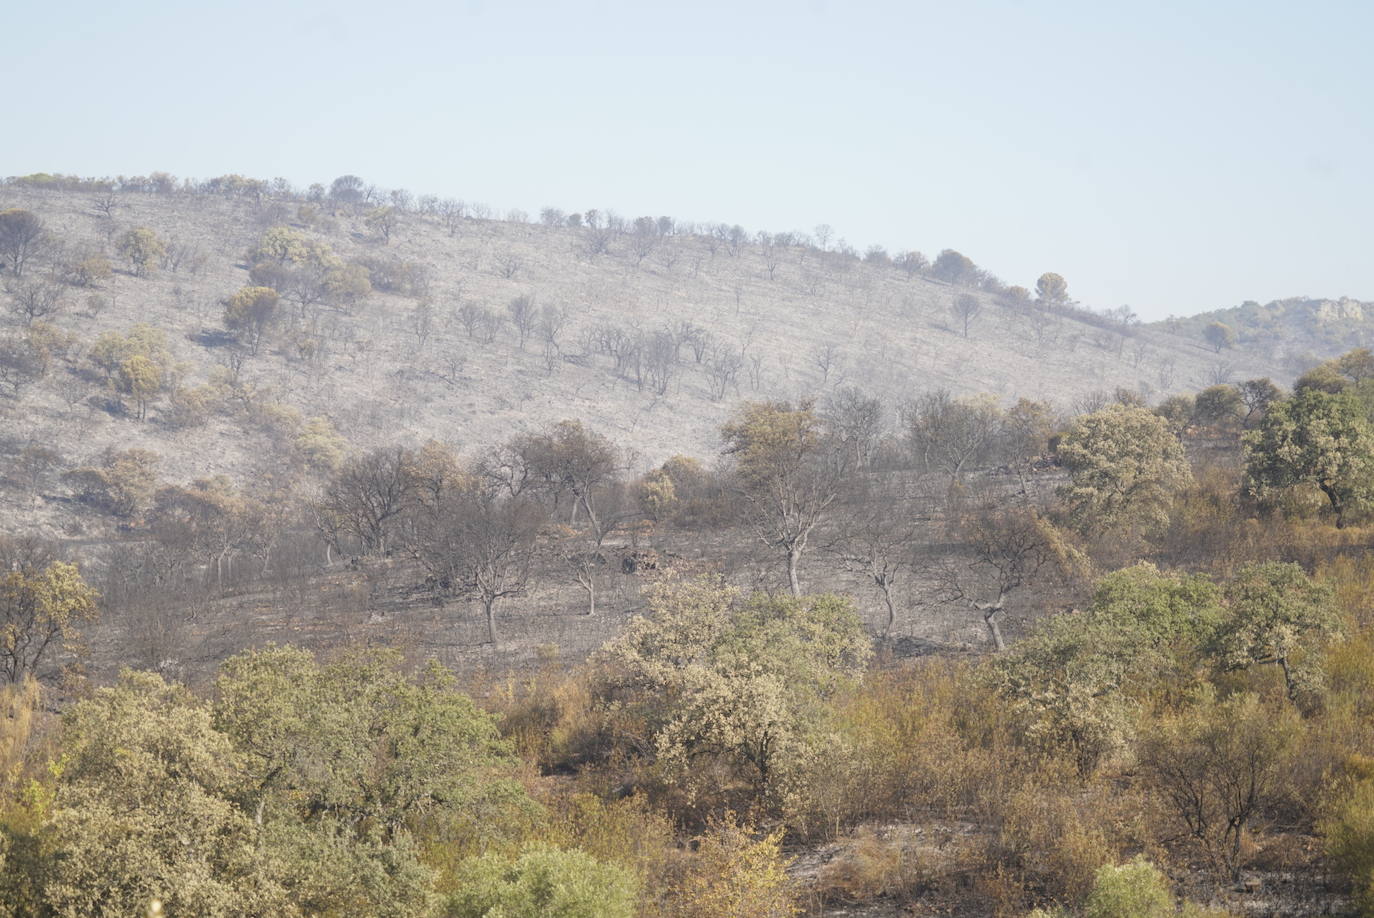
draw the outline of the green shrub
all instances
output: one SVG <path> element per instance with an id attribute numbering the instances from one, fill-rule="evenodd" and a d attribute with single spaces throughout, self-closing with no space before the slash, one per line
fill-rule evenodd
<path id="1" fill-rule="evenodd" d="M 1093 888 L 1089 893 L 1084 906 L 1084 918 L 1166 918 L 1174 915 L 1174 901 L 1166 878 L 1155 866 L 1141 858 L 1128 864 L 1117 866 L 1105 865 L 1097 871 Z"/>
<path id="2" fill-rule="evenodd" d="M 637 898 L 637 884 L 632 873 L 624 868 L 602 862 L 581 851 L 567 850 L 537 844 L 529 846 L 513 861 L 496 854 L 488 854 L 471 860 L 459 870 L 460 891 L 450 897 L 445 914 L 451 918 L 633 918 Z"/>
<path id="3" fill-rule="evenodd" d="M 1325 847 L 1334 867 L 1352 884 L 1362 916 L 1374 916 L 1374 781 L 1364 780 L 1353 785 L 1339 798 L 1321 827 L 1326 838 Z"/>

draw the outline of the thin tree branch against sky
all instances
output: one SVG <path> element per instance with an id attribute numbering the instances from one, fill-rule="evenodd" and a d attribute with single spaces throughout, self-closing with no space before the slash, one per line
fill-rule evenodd
<path id="1" fill-rule="evenodd" d="M 133 174 L 161 170 L 200 178 L 230 172 L 307 184 L 352 171 L 377 184 L 536 212 L 543 205 L 730 222 L 779 232 L 830 223 L 856 247 L 959 249 L 1006 280 L 1030 287 L 1044 270 L 1062 273 L 1075 297 L 1098 308 L 1128 304 L 1147 319 L 1293 295 L 1374 297 L 1368 221 L 1374 209 L 1374 80 L 1369 77 L 1366 44 L 1374 29 L 1374 4 L 1363 2 L 1054 3 L 798 2 L 389 2 L 81 3 L 21 3 L 6 11 L 6 70 L 23 84 L 7 96 L 0 173 Z"/>

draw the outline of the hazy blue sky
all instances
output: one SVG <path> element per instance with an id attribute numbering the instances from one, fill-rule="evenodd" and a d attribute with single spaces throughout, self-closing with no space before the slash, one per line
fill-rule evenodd
<path id="1" fill-rule="evenodd" d="M 941 2 L 493 2 L 88 2 L 13 3 L 5 13 L 6 102 L 0 118 L 0 174 L 59 171 L 90 175 L 165 171 L 199 177 L 231 172 L 308 184 L 351 171 L 376 184 L 536 211 L 543 205 L 738 223 L 776 231 L 828 223 L 857 247 L 958 249 L 1008 281 L 1029 285 L 1046 269 L 1066 275 L 1072 294 L 1093 307 L 1131 305 L 1146 318 L 1300 294 L 1374 298 L 1374 125 L 1374 77 L 1369 58 L 1374 2 Z"/>

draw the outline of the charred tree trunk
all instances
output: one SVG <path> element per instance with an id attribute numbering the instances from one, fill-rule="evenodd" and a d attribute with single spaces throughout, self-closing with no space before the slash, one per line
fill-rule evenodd
<path id="1" fill-rule="evenodd" d="M 798 569 L 801 550 L 798 546 L 787 546 L 787 569 L 789 586 L 791 593 L 794 597 L 800 597 L 802 593 Z"/>
<path id="2" fill-rule="evenodd" d="M 887 620 L 882 635 L 884 639 L 888 638 L 895 623 L 895 607 L 891 592 L 891 585 L 886 578 L 874 578 L 882 594 L 887 611 Z"/>
<path id="3" fill-rule="evenodd" d="M 981 612 L 997 653 L 1005 652 L 1006 647 L 998 619 L 1004 608 L 1005 595 L 999 595 L 998 599 L 991 603 L 974 603 L 974 608 Z"/>
<path id="4" fill-rule="evenodd" d="M 496 602 L 496 597 L 492 596 L 483 598 L 484 611 L 487 629 L 488 642 L 495 647 L 498 642 L 498 634 L 496 624 L 494 611 Z"/>

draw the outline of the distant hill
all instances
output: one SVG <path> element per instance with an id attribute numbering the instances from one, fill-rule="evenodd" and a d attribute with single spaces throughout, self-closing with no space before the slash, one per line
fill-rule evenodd
<path id="1" fill-rule="evenodd" d="M 1316 362 L 1352 348 L 1374 344 L 1374 303 L 1349 298 L 1323 299 L 1293 297 L 1262 304 L 1250 300 L 1236 307 L 1207 312 L 1185 318 L 1176 318 L 1153 324 L 1153 328 L 1200 340 L 1207 326 L 1215 322 L 1223 323 L 1235 332 L 1237 349 L 1267 356 L 1273 361 L 1283 364 L 1290 374 L 1299 373 Z"/>
<path id="2" fill-rule="evenodd" d="M 24 271 L 27 281 L 50 282 L 60 307 L 39 322 L 63 338 L 42 378 L 1 400 L 0 456 L 8 460 L 6 529 L 70 529 L 51 501 L 36 503 L 17 489 L 22 451 L 40 445 L 57 451 L 51 470 L 89 466 L 107 449 L 143 448 L 159 454 L 158 477 L 177 483 L 221 473 L 246 485 L 281 477 L 310 437 L 339 435 L 344 450 L 438 438 L 471 452 L 561 419 L 578 418 L 636 452 L 644 466 L 680 452 L 708 458 L 718 451 L 718 427 L 740 399 L 825 399 L 843 387 L 856 386 L 892 405 L 924 389 L 1042 400 L 1067 408 L 1090 393 L 1128 387 L 1152 398 L 1230 378 L 1292 378 L 1304 350 L 1321 357 L 1348 347 L 1351 322 L 1363 332 L 1366 304 L 1300 307 L 1293 301 L 1214 314 L 1240 331 L 1235 348 L 1217 354 L 1199 334 L 1213 315 L 1143 326 L 1071 308 L 1047 312 L 975 270 L 950 284 L 918 260 L 826 250 L 800 235 L 746 235 L 738 228 L 546 214 L 544 222 L 492 219 L 484 208 L 351 188 L 348 195 L 299 195 L 282 186 L 230 177 L 193 185 L 155 176 L 111 185 L 42 176 L 0 184 L 0 210 L 19 207 L 40 217 L 49 240 Z M 108 357 L 110 334 L 125 336 L 140 323 L 163 331 L 166 364 L 143 408 Z M 253 353 L 225 325 L 225 301 L 245 286 L 266 283 L 286 288 Z M 146 227 L 164 248 L 141 273 L 130 257 L 129 232 Z M 0 336 L 12 344 L 32 333 L 16 310 L 5 309 Z M 322 276 L 329 265 L 369 279 L 370 294 Z M 247 258 L 277 228 L 276 239 L 314 254 L 283 251 Z M 8 300 L 24 296 L 10 271 Z M 961 296 L 969 322 L 953 312 Z"/>

